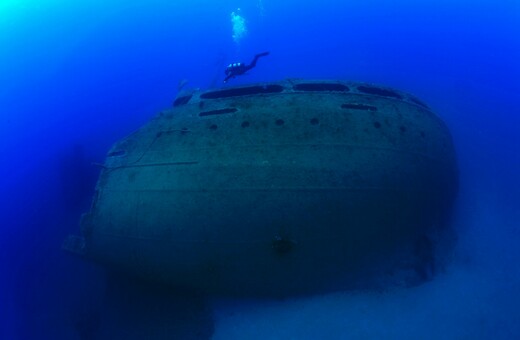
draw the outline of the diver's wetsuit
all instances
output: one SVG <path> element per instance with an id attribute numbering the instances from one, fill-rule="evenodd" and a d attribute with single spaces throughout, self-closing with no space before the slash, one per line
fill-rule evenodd
<path id="1" fill-rule="evenodd" d="M 230 79 L 243 74 L 249 70 L 256 66 L 257 61 L 260 57 L 269 55 L 269 52 L 262 52 L 264 53 L 257 54 L 249 65 L 247 65 L 243 63 L 237 63 L 229 64 L 226 69 L 225 71 L 226 77 L 223 82 L 227 82 Z"/>

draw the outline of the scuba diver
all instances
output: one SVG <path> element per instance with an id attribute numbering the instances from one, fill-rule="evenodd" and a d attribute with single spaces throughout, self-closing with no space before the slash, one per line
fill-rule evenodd
<path id="1" fill-rule="evenodd" d="M 249 70 L 256 66 L 256 61 L 257 63 L 258 58 L 269 55 L 269 52 L 264 52 L 256 55 L 252 61 L 249 65 L 243 64 L 245 63 L 237 63 L 229 64 L 225 70 L 226 78 L 224 79 L 224 83 L 225 83 L 231 78 L 233 78 L 237 76 L 242 75 Z"/>

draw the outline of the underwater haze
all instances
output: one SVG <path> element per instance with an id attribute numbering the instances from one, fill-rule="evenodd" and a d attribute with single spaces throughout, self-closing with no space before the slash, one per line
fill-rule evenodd
<path id="1" fill-rule="evenodd" d="M 423 0 L 323 0 L 319 1 L 273 0 L 151 0 L 147 1 L 125 0 L 1 0 L 0 5 L 0 192 L 0 339 L 120 339 L 147 338 L 288 339 L 520 339 L 520 106 L 520 2 L 512 0 Z M 140 127 L 161 110 L 169 107 L 181 86 L 203 89 L 282 80 L 288 78 L 339 79 L 381 84 L 412 93 L 431 106 L 451 130 L 458 157 L 460 184 L 454 225 L 458 238 L 450 264 L 432 280 L 416 287 L 397 287 L 384 291 L 350 291 L 281 300 L 209 299 L 210 314 L 200 313 L 201 325 L 187 326 L 201 329 L 160 336 L 133 327 L 169 302 L 155 296 L 129 317 L 109 317 L 119 310 L 107 297 L 120 289 L 106 284 L 104 270 L 61 251 L 61 243 L 68 234 L 78 234 L 81 213 L 88 211 L 100 167 L 111 145 Z M 223 84 L 225 67 L 231 62 L 250 62 L 255 53 L 270 51 L 249 73 Z M 168 329 L 171 319 L 159 326 L 150 321 L 150 327 Z"/>

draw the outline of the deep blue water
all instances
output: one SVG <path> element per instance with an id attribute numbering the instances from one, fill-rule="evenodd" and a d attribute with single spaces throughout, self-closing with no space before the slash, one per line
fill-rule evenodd
<path id="1" fill-rule="evenodd" d="M 0 3 L 0 190 L 0 339 L 79 339 L 76 321 L 100 305 L 106 287 L 99 269 L 66 255 L 59 248 L 68 233 L 77 233 L 80 214 L 87 210 L 99 170 L 90 163 L 102 161 L 111 144 L 138 128 L 160 110 L 171 105 L 180 80 L 189 80 L 188 86 L 205 88 L 222 86 L 225 64 L 238 61 L 249 62 L 254 54 L 266 50 L 271 52 L 247 75 L 229 81 L 229 85 L 278 80 L 290 77 L 335 78 L 378 83 L 410 92 L 427 102 L 451 128 L 458 154 L 461 184 L 455 224 L 459 237 L 454 263 L 434 282 L 416 289 L 385 294 L 339 294 L 294 301 L 214 301 L 215 339 L 316 338 L 338 339 L 353 338 L 520 338 L 520 326 L 516 325 L 520 311 L 520 178 L 520 108 L 520 3 L 516 1 L 390 1 L 376 0 L 334 1 L 257 0 L 243 1 L 177 0 L 124 1 L 4 0 Z M 231 12 L 240 13 L 248 33 L 234 40 Z"/>

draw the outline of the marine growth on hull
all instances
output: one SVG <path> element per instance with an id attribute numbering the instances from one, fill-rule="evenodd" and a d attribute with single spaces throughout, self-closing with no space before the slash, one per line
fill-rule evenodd
<path id="1" fill-rule="evenodd" d="M 447 126 L 422 101 L 403 92 L 370 84 L 336 81 L 285 80 L 280 82 L 204 91 L 185 91 L 176 98 L 171 109 L 163 111 L 139 130 L 115 144 L 109 152 L 101 172 L 91 210 L 82 217 L 81 236 L 71 236 L 64 243 L 65 248 L 112 269 L 126 272 L 154 281 L 211 294 L 251 296 L 278 296 L 316 293 L 369 285 L 416 284 L 431 278 L 436 273 L 446 240 L 450 235 L 450 215 L 457 186 L 457 170 L 453 144 Z"/>

